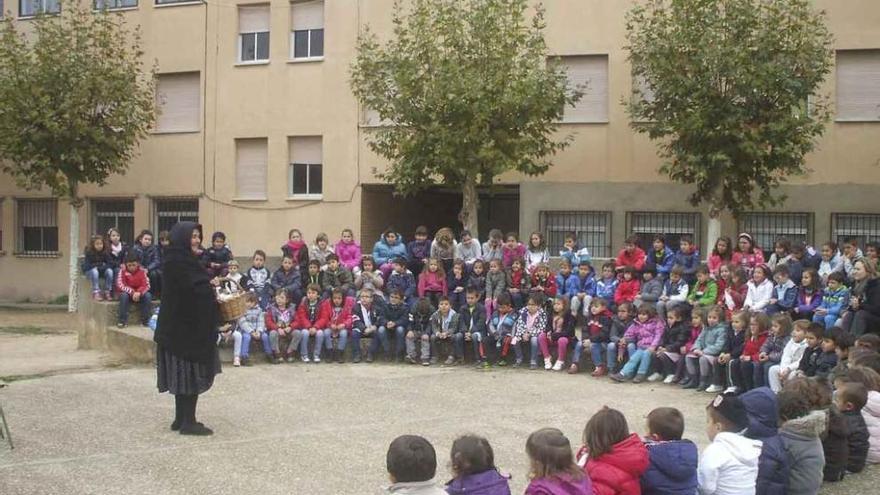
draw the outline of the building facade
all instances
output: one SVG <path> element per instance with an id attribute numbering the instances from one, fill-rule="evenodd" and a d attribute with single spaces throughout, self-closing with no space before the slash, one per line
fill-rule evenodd
<path id="1" fill-rule="evenodd" d="M 379 122 L 354 99 L 348 82 L 358 32 L 367 25 L 382 38 L 390 35 L 393 0 L 236 1 L 98 0 L 141 27 L 147 59 L 158 62 L 157 100 L 163 113 L 125 176 L 113 177 L 105 187 L 83 187 L 87 205 L 82 211 L 80 237 L 84 246 L 89 235 L 117 226 L 128 243 L 141 229 L 164 230 L 180 219 L 198 219 L 208 232 L 224 230 L 235 255 L 247 258 L 258 248 L 275 255 L 291 227 L 299 228 L 310 242 L 319 231 L 336 240 L 342 228 L 352 228 L 368 251 L 386 225 L 395 225 L 406 236 L 422 222 L 432 228 L 454 223 L 461 194 L 441 187 L 414 198 L 400 199 L 374 175 L 386 165 L 367 147 L 366 138 Z M 537 229 L 547 233 L 551 247 L 561 244 L 563 232 L 574 231 L 596 257 L 610 256 L 632 231 L 647 238 L 655 232 L 694 235 L 704 251 L 707 214 L 686 204 L 687 187 L 674 185 L 656 172 L 660 164 L 653 143 L 632 131 L 622 103 L 634 84 L 626 58 L 624 16 L 632 2 L 617 0 L 546 0 L 548 56 L 562 56 L 572 81 L 589 81 L 590 91 L 576 108 L 567 108 L 560 132 L 574 135 L 573 145 L 553 159 L 554 165 L 543 177 L 529 178 L 512 174 L 498 177 L 498 187 L 481 197 L 481 232 L 496 226 L 525 234 Z M 825 9 L 835 38 L 836 62 L 825 88 L 835 106 L 834 119 L 808 163 L 811 173 L 784 186 L 790 200 L 779 209 L 723 219 L 724 234 L 750 230 L 764 246 L 779 234 L 813 243 L 853 235 L 866 240 L 880 240 L 880 201 L 876 197 L 880 167 L 880 3 L 872 0 L 815 0 L 816 8 Z M 18 190 L 10 177 L 0 175 L 0 299 L 47 299 L 66 292 L 68 206 L 47 192 Z M 57 10 L 54 0 L 6 0 L 6 12 L 24 22 L 38 10 Z"/>

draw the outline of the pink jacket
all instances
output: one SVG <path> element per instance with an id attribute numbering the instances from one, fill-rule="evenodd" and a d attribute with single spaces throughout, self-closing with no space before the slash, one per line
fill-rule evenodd
<path id="1" fill-rule="evenodd" d="M 524 259 L 526 250 L 526 246 L 521 243 L 517 244 L 517 246 L 513 249 L 508 249 L 506 242 L 502 247 L 502 259 L 504 268 L 510 268 L 512 264 L 515 259 Z"/>
<path id="2" fill-rule="evenodd" d="M 624 337 L 628 343 L 635 343 L 639 349 L 646 349 L 649 347 L 654 347 L 659 346 L 664 332 L 665 327 L 662 321 L 658 318 L 653 318 L 642 324 L 637 318 L 633 322 L 625 332 Z"/>
<path id="3" fill-rule="evenodd" d="M 345 266 L 350 270 L 352 270 L 356 267 L 358 267 L 361 260 L 361 247 L 357 242 L 353 241 L 347 244 L 340 240 L 335 244 L 335 252 L 338 257 L 341 264 Z"/>
<path id="4" fill-rule="evenodd" d="M 439 272 L 432 272 L 425 270 L 420 274 L 418 284 L 418 293 L 419 297 L 424 297 L 427 291 L 435 292 L 439 292 L 446 296 L 447 292 L 447 282 L 445 277 L 441 276 Z"/>

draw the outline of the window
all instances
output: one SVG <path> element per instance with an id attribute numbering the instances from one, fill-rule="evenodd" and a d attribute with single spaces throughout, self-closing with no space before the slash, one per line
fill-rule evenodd
<path id="1" fill-rule="evenodd" d="M 135 238 L 134 231 L 134 201 L 129 199 L 122 199 L 118 200 L 91 200 L 92 212 L 92 233 L 103 235 L 111 228 L 117 229 L 120 233 L 121 239 L 125 242 L 131 244 Z"/>
<path id="2" fill-rule="evenodd" d="M 880 50 L 854 50 L 838 51 L 836 60 L 837 72 L 836 92 L 837 96 L 837 112 L 836 121 L 880 121 Z"/>
<path id="3" fill-rule="evenodd" d="M 846 238 L 856 238 L 863 249 L 867 242 L 880 242 L 880 214 L 865 214 L 843 213 L 832 214 L 832 239 L 840 245 Z"/>
<path id="4" fill-rule="evenodd" d="M 57 203 L 55 199 L 18 200 L 18 228 L 17 253 L 31 255 L 57 255 L 58 247 Z"/>
<path id="5" fill-rule="evenodd" d="M 764 252 L 768 256 L 773 252 L 775 241 L 782 236 L 792 242 L 812 242 L 813 215 L 809 213 L 782 213 L 750 212 L 743 213 L 740 217 L 737 231 L 751 234 L 755 242 Z"/>
<path id="6" fill-rule="evenodd" d="M 204 0 L 155 0 L 155 5 L 166 5 L 194 3 L 204 3 Z"/>
<path id="7" fill-rule="evenodd" d="M 200 131 L 200 99 L 201 93 L 199 72 L 163 74 L 158 75 L 157 94 L 157 105 L 159 109 L 156 126 L 156 132 L 163 133 L 196 132 Z"/>
<path id="8" fill-rule="evenodd" d="M 242 6 L 238 8 L 239 18 L 239 41 L 238 60 L 242 63 L 269 61 L 270 9 L 269 5 L 259 5 L 257 6 Z"/>
<path id="9" fill-rule="evenodd" d="M 322 137 L 293 137 L 289 139 L 290 175 L 290 189 L 291 197 L 298 199 L 320 199 L 322 195 Z"/>
<path id="10" fill-rule="evenodd" d="M 609 110 L 608 99 L 608 56 L 604 55 L 561 56 L 558 61 L 564 66 L 568 76 L 569 87 L 574 88 L 581 85 L 587 85 L 582 99 L 574 106 L 569 106 L 564 109 L 563 123 L 607 123 Z"/>
<path id="11" fill-rule="evenodd" d="M 109 10 L 117 9 L 132 8 L 137 7 L 138 4 L 138 0 L 95 0 L 95 9 L 98 10 L 108 9 Z"/>
<path id="12" fill-rule="evenodd" d="M 181 221 L 187 221 L 198 222 L 199 210 L 198 198 L 173 198 L 171 199 L 159 199 L 155 200 L 155 218 L 154 222 L 156 233 L 166 230 L 170 230 L 177 223 Z"/>
<path id="13" fill-rule="evenodd" d="M 592 257 L 601 258 L 609 257 L 611 252 L 610 239 L 611 213 L 594 211 L 541 211 L 540 216 L 540 231 L 545 234 L 549 251 L 555 257 L 564 245 L 565 234 L 574 233 L 579 247 L 588 249 Z"/>
<path id="14" fill-rule="evenodd" d="M 257 139 L 236 139 L 236 199 L 253 200 L 266 200 L 267 180 L 268 149 L 266 137 Z"/>
<path id="15" fill-rule="evenodd" d="M 681 236 L 686 235 L 691 236 L 698 247 L 700 246 L 700 227 L 701 217 L 700 213 L 638 212 L 627 212 L 627 231 L 639 237 L 639 246 L 645 250 L 650 249 L 655 234 L 664 234 L 668 245 L 677 251 Z"/>
<path id="16" fill-rule="evenodd" d="M 61 8 L 59 0 L 20 0 L 19 13 L 19 17 L 28 17 L 35 16 L 41 13 L 52 14 L 56 14 L 60 12 Z"/>
<path id="17" fill-rule="evenodd" d="M 296 2 L 291 4 L 291 24 L 292 28 L 291 39 L 291 59 L 298 59 L 319 58 L 324 56 L 324 1 L 309 1 L 307 2 Z"/>

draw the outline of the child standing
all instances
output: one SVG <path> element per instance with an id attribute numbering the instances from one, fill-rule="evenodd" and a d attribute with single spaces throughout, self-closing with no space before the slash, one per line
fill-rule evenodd
<path id="1" fill-rule="evenodd" d="M 658 234 L 654 236 L 652 244 L 652 249 L 646 256 L 645 270 L 652 269 L 661 280 L 667 278 L 670 271 L 674 265 L 674 251 L 667 246 L 664 234 Z"/>
<path id="2" fill-rule="evenodd" d="M 539 232 L 533 232 L 530 236 L 528 248 L 525 255 L 526 267 L 526 271 L 531 274 L 540 265 L 549 263 L 550 259 L 543 234 Z"/>
<path id="3" fill-rule="evenodd" d="M 377 268 L 371 256 L 364 256 L 360 262 L 359 269 L 354 281 L 355 289 L 359 292 L 363 289 L 370 289 L 375 294 L 380 297 L 385 297 L 382 293 L 382 289 L 384 285 L 384 280 L 380 272 Z"/>
<path id="4" fill-rule="evenodd" d="M 409 331 L 406 336 L 407 357 L 406 358 L 407 362 L 411 364 L 418 364 L 419 356 L 416 349 L 416 343 L 419 343 L 421 354 L 421 364 L 428 367 L 431 363 L 431 318 L 435 311 L 429 300 L 425 298 L 420 298 L 414 305 L 410 315 L 410 320 Z"/>
<path id="5" fill-rule="evenodd" d="M 778 429 L 779 421 L 776 394 L 766 387 L 758 387 L 739 396 L 746 410 L 749 420 L 749 426 L 744 434 L 748 438 L 762 441 L 762 446 L 756 488 L 756 493 L 767 494 L 787 494 L 787 484 L 789 476 L 790 467 Z"/>
<path id="6" fill-rule="evenodd" d="M 267 359 L 274 364 L 281 364 L 282 360 L 282 355 L 280 349 L 280 342 L 282 338 L 289 338 L 290 341 L 285 353 L 288 357 L 288 362 L 293 362 L 292 353 L 298 347 L 300 334 L 293 331 L 291 326 L 294 321 L 294 313 L 290 308 L 288 294 L 286 290 L 282 288 L 276 291 L 274 297 L 274 303 L 268 307 L 265 313 L 265 326 L 269 341 L 272 348 L 271 356 L 267 353 Z"/>
<path id="7" fill-rule="evenodd" d="M 761 347 L 757 363 L 755 365 L 754 387 L 760 387 L 765 386 L 768 382 L 768 378 L 771 367 L 780 363 L 783 351 L 788 342 L 792 327 L 792 322 L 790 318 L 787 314 L 777 314 L 771 320 L 771 328 L 767 339 Z"/>
<path id="8" fill-rule="evenodd" d="M 245 295 L 246 313 L 238 319 L 236 327 L 233 333 L 234 343 L 234 353 L 233 366 L 250 366 L 249 353 L 251 340 L 254 339 L 262 342 L 266 356 L 271 356 L 273 347 L 265 331 L 265 316 L 258 304 L 258 300 L 255 294 L 249 293 Z"/>
<path id="9" fill-rule="evenodd" d="M 361 350 L 360 339 L 366 337 L 371 338 L 366 360 L 367 364 L 373 362 L 374 355 L 378 350 L 380 343 L 387 349 L 387 335 L 379 330 L 385 328 L 380 306 L 375 304 L 373 292 L 369 289 L 362 289 L 359 294 L 359 299 L 352 314 L 352 347 L 353 363 L 361 363 Z"/>
<path id="10" fill-rule="evenodd" d="M 395 360 L 399 362 L 401 360 L 405 350 L 405 337 L 409 324 L 409 306 L 405 304 L 402 293 L 398 290 L 393 290 L 389 295 L 389 302 L 382 307 L 382 319 L 384 323 L 384 328 L 379 329 L 380 336 L 384 331 L 386 338 L 382 341 L 385 345 L 385 354 L 388 361 Z M 394 354 L 391 353 L 390 341 L 393 337 L 394 341 Z"/>
<path id="11" fill-rule="evenodd" d="M 810 495 L 818 494 L 821 487 L 825 460 L 820 437 L 826 429 L 826 413 L 820 410 L 812 410 L 809 399 L 786 386 L 778 395 L 780 434 L 790 468 L 788 480 L 788 493 Z"/>
<path id="12" fill-rule="evenodd" d="M 111 293 L 113 289 L 114 281 L 114 270 L 105 246 L 103 237 L 99 235 L 93 235 L 90 240 L 89 245 L 85 248 L 83 260 L 81 267 L 83 274 L 87 277 L 91 284 L 93 299 L 97 301 L 110 300 L 112 299 Z M 105 286 L 102 294 L 100 282 L 103 278 Z"/>
<path id="13" fill-rule="evenodd" d="M 646 446 L 649 460 L 649 466 L 642 476 L 640 482 L 642 495 L 692 495 L 696 493 L 697 485 L 698 450 L 695 444 L 689 440 L 682 440 L 684 429 L 684 416 L 678 409 L 668 407 L 659 407 L 648 413 Z"/>
<path id="14" fill-rule="evenodd" d="M 525 491 L 525 495 L 591 495 L 595 493 L 589 477 L 585 475 L 574 461 L 571 444 L 560 430 L 553 428 L 543 428 L 532 433 L 528 438 L 526 444 L 526 451 L 530 459 L 529 484 Z"/>
<path id="15" fill-rule="evenodd" d="M 352 327 L 352 310 L 354 303 L 354 299 L 346 296 L 342 290 L 337 289 L 332 292 L 330 297 L 322 302 L 322 306 L 321 311 L 328 315 L 328 322 L 324 340 L 326 349 L 330 354 L 329 361 L 335 361 L 340 364 L 344 362 L 344 352 L 346 347 L 348 335 L 351 331 Z M 333 349 L 333 341 L 334 337 L 337 341 L 337 348 Z"/>
<path id="16" fill-rule="evenodd" d="M 826 329 L 833 328 L 841 313 L 848 305 L 850 301 L 850 295 L 849 290 L 845 285 L 845 275 L 840 271 L 835 271 L 828 275 L 826 287 L 823 294 L 822 301 L 814 313 L 813 321 L 817 323 L 823 323 Z"/>
<path id="17" fill-rule="evenodd" d="M 243 277 L 244 281 L 243 287 L 257 296 L 260 307 L 265 310 L 269 303 L 271 298 L 271 287 L 269 270 L 264 266 L 266 255 L 262 250 L 256 250 L 253 255 L 252 260 L 252 267 L 247 270 Z"/>
<path id="18" fill-rule="evenodd" d="M 740 433 L 748 427 L 749 423 L 746 410 L 740 399 L 734 396 L 718 395 L 707 407 L 707 436 L 712 443 L 704 450 L 699 462 L 698 471 L 698 485 L 700 495 L 755 495 L 761 447 L 761 441 L 745 438 Z"/>
<path id="19" fill-rule="evenodd" d="M 203 254 L 203 262 L 209 274 L 213 277 L 224 277 L 228 271 L 228 264 L 233 258 L 233 254 L 226 244 L 226 236 L 223 232 L 217 231 L 212 236 L 212 245 Z"/>
<path id="20" fill-rule="evenodd" d="M 607 302 L 602 299 L 594 299 L 590 306 L 590 314 L 586 321 L 582 331 L 583 340 L 576 344 L 572 363 L 568 373 L 577 374 L 583 348 L 589 348 L 592 356 L 592 362 L 595 368 L 592 373 L 593 377 L 605 376 L 609 369 L 614 369 L 617 357 L 616 346 L 612 347 L 610 339 L 612 322 L 611 313 L 607 307 Z M 603 351 L 607 354 L 603 360 L 602 355 Z"/>
<path id="21" fill-rule="evenodd" d="M 749 335 L 746 339 L 740 358 L 731 360 L 730 365 L 730 372 L 733 385 L 738 392 L 751 390 L 754 386 L 757 367 L 761 348 L 767 339 L 770 321 L 766 314 L 756 313 L 750 316 Z"/>
<path id="22" fill-rule="evenodd" d="M 561 371 L 565 363 L 569 347 L 574 347 L 577 340 L 575 336 L 575 318 L 569 313 L 567 301 L 564 297 L 558 297 L 553 300 L 552 307 L 553 312 L 550 321 L 550 331 L 539 333 L 538 338 L 539 346 L 544 357 L 545 370 Z M 555 364 L 551 361 L 550 344 L 557 345 L 557 358 Z"/>
<path id="23" fill-rule="evenodd" d="M 585 317 L 589 315 L 591 302 L 596 295 L 596 286 L 592 269 L 590 262 L 586 261 L 581 261 L 578 266 L 578 270 L 576 284 L 576 290 L 575 294 L 572 298 L 570 303 L 572 313 L 575 317 L 581 311 Z"/>
<path id="24" fill-rule="evenodd" d="M 719 306 L 713 306 L 706 311 L 706 327 L 700 334 L 687 357 L 687 369 L 690 380 L 683 388 L 694 389 L 699 392 L 705 391 L 713 385 L 713 368 L 726 343 L 727 329 L 724 323 L 724 312 Z M 699 379 L 696 375 L 699 370 Z"/>
<path id="25" fill-rule="evenodd" d="M 752 278 L 748 283 L 748 291 L 743 305 L 743 309 L 753 312 L 766 312 L 768 306 L 773 295 L 773 284 L 769 279 L 770 273 L 766 265 L 755 266 L 752 272 Z"/>
<path id="26" fill-rule="evenodd" d="M 354 273 L 358 269 L 362 257 L 361 246 L 355 241 L 353 231 L 347 228 L 342 230 L 341 235 L 341 239 L 335 244 L 335 253 L 343 265 Z"/>
<path id="27" fill-rule="evenodd" d="M 505 235 L 506 242 L 502 247 L 502 259 L 504 268 L 507 269 L 511 268 L 514 261 L 517 260 L 524 260 L 526 253 L 526 247 L 518 241 L 518 233 L 510 232 Z"/>
<path id="28" fill-rule="evenodd" d="M 515 308 L 518 309 L 522 308 L 529 294 L 530 282 L 530 278 L 524 269 L 523 261 L 519 259 L 513 261 L 506 275 L 506 279 L 505 284 L 510 295 Z"/>
<path id="29" fill-rule="evenodd" d="M 512 338 L 517 317 L 508 294 L 501 294 L 497 300 L 497 308 L 492 315 L 490 319 L 488 328 L 489 336 L 487 340 L 494 342 L 499 355 L 496 362 L 497 366 L 506 366 Z"/>
<path id="30" fill-rule="evenodd" d="M 302 277 L 300 270 L 296 268 L 292 257 L 288 255 L 283 255 L 282 259 L 281 266 L 272 276 L 270 283 L 272 290 L 276 293 L 280 290 L 285 290 L 289 296 L 290 304 L 297 305 L 302 298 L 302 287 L 301 283 Z"/>
<path id="31" fill-rule="evenodd" d="M 475 366 L 478 368 L 488 368 L 489 364 L 487 358 L 486 347 L 495 344 L 489 340 L 486 324 L 487 318 L 485 307 L 479 301 L 479 294 L 472 289 L 467 291 L 466 299 L 459 312 L 459 317 L 460 333 L 464 333 L 464 340 L 473 344 L 475 360 Z"/>
<path id="32" fill-rule="evenodd" d="M 623 269 L 622 280 L 619 282 L 614 294 L 614 301 L 615 305 L 619 305 L 625 302 L 634 302 L 640 291 L 640 285 L 635 268 L 628 266 Z"/>
<path id="33" fill-rule="evenodd" d="M 859 473 L 864 469 L 869 448 L 869 435 L 862 411 L 867 402 L 867 389 L 861 382 L 838 382 L 834 400 L 837 408 L 846 420 L 848 433 L 847 437 L 848 449 L 847 471 L 853 473 Z"/>
<path id="34" fill-rule="evenodd" d="M 656 305 L 663 293 L 663 284 L 664 280 L 655 273 L 654 268 L 647 265 L 642 274 L 643 282 L 641 286 L 639 294 L 635 296 L 633 303 L 637 308 L 643 304 L 651 305 L 656 307 Z M 668 277 L 668 273 L 664 276 Z"/>
<path id="35" fill-rule="evenodd" d="M 407 268 L 417 277 L 421 274 L 428 260 L 431 256 L 431 245 L 432 241 L 428 239 L 429 238 L 427 227 L 419 225 L 414 232 L 414 240 L 407 244 L 407 253 L 408 263 Z"/>
<path id="36" fill-rule="evenodd" d="M 750 322 L 750 316 L 748 312 L 743 311 L 739 311 L 733 314 L 731 321 L 731 327 L 728 331 L 727 336 L 727 344 L 724 350 L 719 356 L 714 374 L 715 378 L 715 384 L 709 390 L 717 391 L 716 385 L 723 386 L 726 380 L 728 388 L 724 390 L 725 394 L 735 394 L 738 390 L 734 384 L 731 362 L 740 358 L 742 354 L 747 336 Z"/>
<path id="37" fill-rule="evenodd" d="M 507 277 L 506 273 L 502 269 L 502 262 L 498 259 L 492 259 L 489 263 L 489 271 L 486 276 L 485 305 L 488 314 L 492 314 L 495 310 L 498 303 L 498 299 L 502 294 L 507 295 L 507 287 L 506 283 Z"/>
<path id="38" fill-rule="evenodd" d="M 798 368 L 808 343 L 805 340 L 807 329 L 810 325 L 810 322 L 806 320 L 798 320 L 792 325 L 791 337 L 786 344 L 783 350 L 779 363 L 770 367 L 768 375 L 768 380 L 767 384 L 774 392 L 778 393 L 782 388 L 784 382 L 791 377 L 793 377 Z"/>
<path id="39" fill-rule="evenodd" d="M 120 271 L 116 281 L 116 286 L 119 293 L 118 321 L 117 327 L 122 328 L 127 325 L 129 306 L 131 302 L 138 304 L 141 310 L 141 322 L 143 327 L 148 327 L 152 309 L 151 305 L 152 299 L 150 292 L 150 283 L 147 272 L 140 265 L 136 253 L 129 253 L 125 261 L 125 269 Z"/>
<path id="40" fill-rule="evenodd" d="M 797 302 L 793 312 L 795 318 L 812 321 L 815 311 L 819 306 L 823 298 L 823 293 L 819 285 L 820 280 L 815 269 L 809 268 L 803 271 L 801 279 L 801 287 L 798 289 Z"/>
<path id="41" fill-rule="evenodd" d="M 447 295 L 447 279 L 441 263 L 438 259 L 430 258 L 427 264 L 427 269 L 420 274 L 418 284 L 418 297 L 425 297 L 429 299 L 433 305 L 437 305 L 440 297 Z M 461 291 L 465 290 L 462 282 Z"/>
<path id="42" fill-rule="evenodd" d="M 464 261 L 468 274 L 476 261 L 482 258 L 482 251 L 479 241 L 473 238 L 469 230 L 463 230 L 460 235 L 461 241 L 455 248 L 455 259 Z"/>
<path id="43" fill-rule="evenodd" d="M 640 383 L 644 381 L 650 368 L 652 356 L 661 341 L 664 329 L 664 322 L 657 317 L 655 309 L 649 306 L 643 306 L 637 310 L 637 318 L 627 330 L 619 345 L 628 347 L 629 360 L 621 371 L 610 376 L 611 379 L 617 382 L 624 382 L 635 377 L 632 383 Z"/>
<path id="44" fill-rule="evenodd" d="M 436 471 L 436 453 L 434 447 L 423 437 L 412 435 L 403 435 L 398 437 L 390 444 L 386 457 L 386 467 L 392 485 L 384 492 L 390 495 L 447 495 L 446 491 L 437 486 L 433 481 Z"/>
<path id="45" fill-rule="evenodd" d="M 457 260 L 453 262 L 452 271 L 448 273 L 448 279 L 446 279 L 447 294 L 454 309 L 458 309 L 465 304 L 467 280 L 468 282 L 467 269 L 463 261 Z"/>
<path id="46" fill-rule="evenodd" d="M 321 232 L 316 236 L 315 243 L 309 249 L 310 259 L 317 260 L 322 270 L 325 269 L 328 263 L 328 255 L 336 255 L 333 246 L 329 245 L 329 238 L 326 233 Z"/>
<path id="47" fill-rule="evenodd" d="M 296 312 L 295 321 L 292 326 L 300 335 L 300 358 L 305 363 L 309 363 L 309 343 L 310 337 L 315 337 L 315 345 L 312 359 L 314 363 L 320 363 L 321 352 L 324 342 L 324 333 L 329 323 L 329 315 L 326 311 L 327 307 L 322 307 L 320 298 L 321 288 L 316 285 L 308 285 L 306 292 L 306 296 L 301 302 Z M 288 352 L 288 362 L 292 362 L 292 355 Z"/>
<path id="48" fill-rule="evenodd" d="M 595 495 L 635 495 L 640 493 L 640 478 L 649 466 L 648 450 L 636 434 L 630 434 L 626 419 L 621 412 L 605 406 L 590 418 L 584 429 L 583 438 L 584 445 L 578 455 L 579 463 L 585 462 L 584 468 L 592 483 Z"/>
<path id="49" fill-rule="evenodd" d="M 784 264 L 780 264 L 774 269 L 773 276 L 776 283 L 766 312 L 771 315 L 779 313 L 789 314 L 796 308 L 797 304 L 798 289 L 795 283 L 790 279 L 788 266 Z"/>
<path id="50" fill-rule="evenodd" d="M 689 292 L 688 301 L 695 310 L 702 310 L 715 305 L 718 297 L 718 289 L 716 281 L 711 279 L 709 270 L 706 265 L 699 265 L 696 270 L 696 282 L 693 287 L 693 290 Z"/>
<path id="51" fill-rule="evenodd" d="M 441 296 L 439 300 L 438 309 L 431 318 L 431 338 L 436 347 L 442 345 L 447 347 L 447 358 L 444 365 L 449 366 L 454 365 L 458 362 L 463 362 L 464 347 L 463 349 L 464 334 L 460 332 L 459 319 L 459 315 L 451 306 L 449 299 L 445 296 Z M 451 353 L 448 348 L 450 343 L 452 348 Z"/>
<path id="52" fill-rule="evenodd" d="M 682 279 L 683 269 L 676 265 L 670 272 L 669 279 L 665 282 L 663 292 L 657 304 L 657 313 L 664 319 L 668 310 L 678 305 L 687 304 L 687 300 L 689 291 L 689 285 Z"/>
<path id="53" fill-rule="evenodd" d="M 616 307 L 614 304 L 614 297 L 619 283 L 619 279 L 615 274 L 615 269 L 613 264 L 607 261 L 602 267 L 602 276 L 596 283 L 596 292 L 595 296 L 604 299 L 609 302 L 609 306 Z"/>
<path id="54" fill-rule="evenodd" d="M 450 455 L 450 466 L 455 478 L 446 485 L 446 492 L 450 495 L 510 495 L 509 477 L 501 474 L 495 464 L 493 451 L 487 439 L 474 435 L 465 435 L 456 439 L 453 443 Z"/>
<path id="55" fill-rule="evenodd" d="M 511 343 L 514 347 L 516 357 L 516 361 L 513 367 L 519 367 L 523 361 L 523 352 L 520 345 L 521 342 L 530 347 L 530 370 L 537 370 L 538 338 L 539 334 L 546 332 L 547 326 L 547 317 L 545 312 L 541 307 L 541 302 L 538 297 L 533 295 L 528 298 L 526 306 L 520 310 Z"/>

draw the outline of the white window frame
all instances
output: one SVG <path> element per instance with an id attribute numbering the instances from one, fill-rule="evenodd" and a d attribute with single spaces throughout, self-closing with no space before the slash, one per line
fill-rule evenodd
<path id="1" fill-rule="evenodd" d="M 32 13 L 23 14 L 23 5 L 26 3 L 31 3 L 27 0 L 19 0 L 18 6 L 19 10 L 19 18 L 32 18 L 42 13 L 48 15 L 58 15 L 61 11 L 61 2 L 57 0 L 54 1 L 57 6 L 57 11 L 51 11 L 47 10 L 47 4 L 52 0 L 34 0 L 40 3 L 39 8 Z"/>
<path id="2" fill-rule="evenodd" d="M 246 32 L 240 32 L 238 36 L 238 48 L 237 65 L 262 65 L 270 63 L 271 53 L 264 59 L 256 58 L 253 60 L 245 60 L 242 58 L 243 54 L 243 40 L 244 36 L 254 34 L 255 52 L 255 57 L 258 57 L 259 49 L 259 34 L 266 34 L 268 47 L 267 46 L 267 51 L 270 49 L 271 45 L 270 31 L 248 31 Z"/>
<path id="3" fill-rule="evenodd" d="M 290 44 L 289 61 L 293 63 L 306 62 L 316 62 L 324 60 L 326 49 L 326 30 L 325 23 L 322 15 L 322 26 L 319 28 L 313 28 L 301 30 L 295 30 L 292 21 L 290 28 Z M 307 32 L 307 56 L 303 57 L 296 57 L 296 43 L 295 36 L 297 32 L 303 32 Z M 319 30 L 322 32 L 322 55 L 312 55 L 312 33 Z M 320 3 L 323 12 L 325 5 L 324 0 L 315 0 L 311 1 L 300 1 L 291 3 L 291 14 L 295 5 L 300 4 Z"/>
<path id="4" fill-rule="evenodd" d="M 291 161 L 288 172 L 289 194 L 289 199 L 298 200 L 323 200 L 323 187 L 324 183 L 323 176 L 323 163 L 295 163 Z M 293 192 L 294 188 L 294 169 L 298 166 L 306 166 L 306 190 L 310 191 L 311 173 L 311 167 L 316 165 L 321 166 L 322 192 L 320 193 L 312 193 L 310 192 L 297 194 Z"/>
<path id="5" fill-rule="evenodd" d="M 139 5 L 139 0 L 134 0 L 134 5 L 119 5 L 120 2 L 128 1 L 130 0 L 93 0 L 93 10 L 97 11 L 101 11 L 105 9 L 109 11 L 132 10 L 137 9 Z M 100 6 L 99 3 L 115 4 L 114 5 Z"/>

